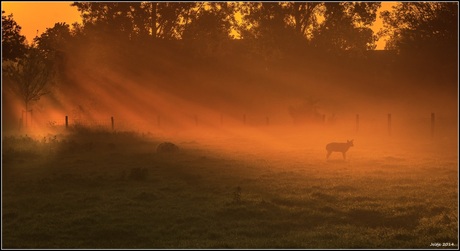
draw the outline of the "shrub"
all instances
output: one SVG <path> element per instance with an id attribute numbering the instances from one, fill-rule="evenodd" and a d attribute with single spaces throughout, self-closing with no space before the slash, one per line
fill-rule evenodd
<path id="1" fill-rule="evenodd" d="M 179 147 L 174 144 L 170 142 L 164 142 L 162 143 L 161 143 L 157 146 L 156 151 L 158 153 L 170 153 L 177 152 L 179 149 Z"/>

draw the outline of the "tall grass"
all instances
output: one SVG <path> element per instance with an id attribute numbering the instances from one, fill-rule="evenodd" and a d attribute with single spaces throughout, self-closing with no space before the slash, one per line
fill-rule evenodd
<path id="1" fill-rule="evenodd" d="M 4 138 L 2 156 L 3 248 L 434 248 L 429 245 L 436 242 L 458 244 L 458 163 L 457 159 L 439 158 L 434 155 L 419 159 L 411 159 L 408 155 L 384 156 L 377 154 L 360 157 L 355 154 L 351 161 L 325 161 L 325 152 L 312 150 L 308 153 L 294 152 L 287 158 L 284 154 L 268 156 L 257 152 L 235 151 L 229 156 L 212 150 L 222 144 L 229 144 L 233 139 L 193 143 L 177 142 L 183 151 L 167 154 L 156 153 L 155 149 L 161 140 L 132 133 L 93 132 L 85 131 L 71 134 L 53 141 L 41 141 L 21 136 Z"/>

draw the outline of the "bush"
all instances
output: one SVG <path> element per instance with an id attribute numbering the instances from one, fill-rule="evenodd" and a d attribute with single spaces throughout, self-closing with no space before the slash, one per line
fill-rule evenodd
<path id="1" fill-rule="evenodd" d="M 177 152 L 179 149 L 179 147 L 174 144 L 170 142 L 164 142 L 162 143 L 161 143 L 157 146 L 156 151 L 158 153 L 170 153 Z"/>

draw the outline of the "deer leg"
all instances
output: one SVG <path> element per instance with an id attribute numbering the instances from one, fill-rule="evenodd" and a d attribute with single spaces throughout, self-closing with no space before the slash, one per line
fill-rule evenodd
<path id="1" fill-rule="evenodd" d="M 346 158 L 346 152 L 342 152 L 343 156 L 344 161 Z"/>
<path id="2" fill-rule="evenodd" d="M 327 154 L 327 159 L 328 159 L 332 152 L 330 151 L 328 151 Z"/>

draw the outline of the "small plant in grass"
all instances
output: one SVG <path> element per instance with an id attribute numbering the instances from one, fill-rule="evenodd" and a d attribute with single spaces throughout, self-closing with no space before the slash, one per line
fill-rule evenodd
<path id="1" fill-rule="evenodd" d="M 236 204 L 241 204 L 242 201 L 241 196 L 242 190 L 240 186 L 238 186 L 235 190 L 233 194 L 233 203 Z"/>
<path id="2" fill-rule="evenodd" d="M 157 146 L 156 151 L 158 153 L 175 153 L 179 151 L 179 147 L 176 145 L 170 142 L 162 142 Z"/>
<path id="3" fill-rule="evenodd" d="M 130 178 L 136 180 L 146 180 L 146 179 L 148 175 L 148 169 L 146 168 L 131 168 L 130 174 Z"/>

